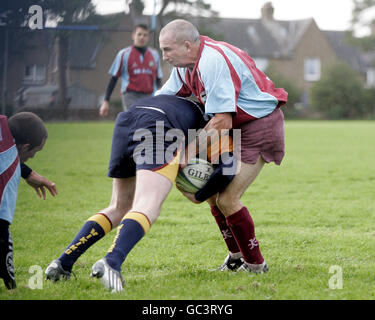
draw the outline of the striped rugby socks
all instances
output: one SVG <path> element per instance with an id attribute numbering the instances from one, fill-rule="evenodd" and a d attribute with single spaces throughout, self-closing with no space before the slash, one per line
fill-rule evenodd
<path id="1" fill-rule="evenodd" d="M 150 229 L 151 225 L 148 219 L 144 214 L 136 212 L 128 212 L 118 227 L 116 236 L 113 244 L 110 248 L 105 258 L 110 267 L 111 267 L 121 273 L 121 266 L 125 260 L 128 254 L 132 249 L 143 237 Z"/>
<path id="2" fill-rule="evenodd" d="M 81 255 L 85 252 L 95 243 L 111 231 L 112 227 L 111 221 L 109 219 L 106 215 L 102 213 L 98 213 L 89 218 L 66 249 L 58 259 L 60 260 L 62 266 L 65 271 L 71 271 L 74 264 Z"/>

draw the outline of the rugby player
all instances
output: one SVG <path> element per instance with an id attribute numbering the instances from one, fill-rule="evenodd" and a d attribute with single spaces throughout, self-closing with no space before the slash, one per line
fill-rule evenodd
<path id="1" fill-rule="evenodd" d="M 238 167 L 240 171 L 229 185 L 216 198 L 210 199 L 211 211 L 218 224 L 228 248 L 229 253 L 219 270 L 236 270 L 261 273 L 267 271 L 268 267 L 261 253 L 258 240 L 255 235 L 255 226 L 248 209 L 241 201 L 241 197 L 259 174 L 265 163 L 274 162 L 279 166 L 284 156 L 284 118 L 280 107 L 287 102 L 287 92 L 281 88 L 275 88 L 274 83 L 262 72 L 257 68 L 253 60 L 246 52 L 227 43 L 216 41 L 206 36 L 201 36 L 195 26 L 186 20 L 179 19 L 172 21 L 162 28 L 158 39 L 163 59 L 174 66 L 169 78 L 157 94 L 167 94 L 187 97 L 193 95 L 205 106 L 205 113 L 215 114 L 204 130 L 219 130 L 241 129 L 241 147 Z M 192 195 L 184 193 L 189 199 L 196 201 Z"/>
<path id="2" fill-rule="evenodd" d="M 91 275 L 100 279 L 106 288 L 115 292 L 122 291 L 124 282 L 121 272 L 121 267 L 132 248 L 141 240 L 158 218 L 163 204 L 172 187 L 178 172 L 182 152 L 189 143 L 189 130 L 203 128 L 208 120 L 202 109 L 201 105 L 187 99 L 175 96 L 165 95 L 160 95 L 156 97 L 141 99 L 134 103 L 128 111 L 119 113 L 114 128 L 108 174 L 113 180 L 112 198 L 108 206 L 88 219 L 72 241 L 57 259 L 51 262 L 45 271 L 46 279 L 57 281 L 62 278 L 67 279 L 71 277 L 73 265 L 81 255 L 113 229 L 117 227 L 117 232 L 114 242 L 105 257 L 99 260 L 93 265 Z M 229 175 L 223 178 L 221 173 L 224 167 L 230 165 L 231 161 L 227 161 L 218 164 L 212 176 L 213 182 L 207 183 L 208 189 L 203 188 L 195 195 L 199 201 L 204 201 L 224 188 L 235 177 Z"/>
<path id="3" fill-rule="evenodd" d="M 156 89 L 160 88 L 163 75 L 160 63 L 159 53 L 153 48 L 147 46 L 149 40 L 150 34 L 148 26 L 143 24 L 139 24 L 134 27 L 132 34 L 133 45 L 125 48 L 119 51 L 116 56 L 109 71 L 111 77 L 108 84 L 103 102 L 99 110 L 100 117 L 104 117 L 108 115 L 110 97 L 116 85 L 118 78 L 122 78 L 121 88 L 123 108 L 125 112 L 137 99 L 152 96 Z"/>
<path id="4" fill-rule="evenodd" d="M 0 115 L 0 278 L 2 278 L 7 289 L 15 289 L 16 285 L 13 258 L 13 240 L 9 228 L 13 221 L 18 188 L 21 175 L 29 185 L 35 189 L 38 196 L 43 199 L 47 198 L 45 188 L 54 196 L 58 193 L 56 185 L 46 178 L 40 175 L 24 164 L 28 159 L 33 158 L 35 154 L 43 149 L 48 136 L 47 131 L 42 120 L 35 114 L 28 112 L 21 112 L 7 119 L 6 116 Z"/>

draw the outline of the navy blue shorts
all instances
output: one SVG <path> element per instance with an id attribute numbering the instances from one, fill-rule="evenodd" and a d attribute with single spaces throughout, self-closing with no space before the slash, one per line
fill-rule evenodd
<path id="1" fill-rule="evenodd" d="M 113 133 L 111 153 L 108 172 L 108 176 L 114 178 L 127 178 L 135 176 L 137 170 L 146 170 L 157 171 L 167 166 L 176 157 L 184 142 L 184 136 L 182 131 L 174 129 L 167 117 L 163 112 L 142 107 L 133 107 L 130 111 L 118 113 Z"/>

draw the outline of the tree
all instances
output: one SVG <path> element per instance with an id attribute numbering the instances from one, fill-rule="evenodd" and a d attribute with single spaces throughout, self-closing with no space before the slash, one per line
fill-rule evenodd
<path id="1" fill-rule="evenodd" d="M 19 0 L 17 1 L 1 1 L 0 4 L 0 61 L 0 65 L 2 84 L 2 91 L 1 93 L 2 97 L 1 102 L 2 108 L 1 112 L 11 114 L 10 110 L 6 110 L 7 100 L 7 68 L 12 58 L 13 59 L 22 58 L 22 54 L 26 52 L 29 45 L 28 40 L 27 33 L 25 30 L 17 29 L 21 26 L 25 25 L 29 15 L 28 8 L 34 4 L 34 0 Z"/>
<path id="2" fill-rule="evenodd" d="M 284 88 L 288 93 L 288 100 L 286 106 L 283 106 L 282 109 L 284 113 L 286 119 L 297 118 L 300 116 L 299 111 L 297 107 L 301 99 L 302 93 L 302 89 L 300 88 L 293 82 L 288 79 L 277 70 L 274 66 L 270 65 L 265 72 L 269 78 L 273 80 L 274 86 L 280 88 Z"/>
<path id="3" fill-rule="evenodd" d="M 160 8 L 158 12 L 156 13 L 158 24 L 156 27 L 158 31 L 159 29 L 167 23 L 170 19 L 183 18 L 187 19 L 193 17 L 214 17 L 219 14 L 211 8 L 211 4 L 207 4 L 205 0 L 159 0 Z M 134 18 L 141 15 L 145 7 L 144 0 L 125 0 L 125 4 L 129 7 L 130 16 L 131 14 L 134 23 Z M 203 24 L 202 24 L 202 29 L 207 27 Z M 204 21 L 202 18 L 201 22 Z"/>
<path id="4" fill-rule="evenodd" d="M 168 13 L 173 15 L 177 15 L 181 17 L 185 16 L 187 14 L 194 16 L 211 16 L 217 14 L 216 12 L 211 9 L 211 5 L 207 3 L 203 0 L 163 0 L 160 11 L 157 13 L 160 18 Z"/>
<path id="5" fill-rule="evenodd" d="M 359 47 L 365 51 L 375 50 L 375 36 L 374 32 L 375 28 L 375 19 L 368 19 L 368 13 L 375 9 L 375 0 L 353 0 L 354 7 L 352 13 L 352 30 L 349 30 L 347 39 L 350 43 Z M 370 32 L 368 36 L 355 37 L 356 31 L 362 30 L 365 28 L 370 29 Z"/>
<path id="6" fill-rule="evenodd" d="M 129 7 L 129 9 L 130 14 L 138 15 L 136 16 L 142 15 L 143 11 L 145 7 L 145 6 L 142 0 L 125 0 L 125 4 Z"/>
<path id="7" fill-rule="evenodd" d="M 58 25 L 69 25 L 86 23 L 91 17 L 96 15 L 95 11 L 95 7 L 91 2 L 91 0 L 72 0 L 68 1 L 50 0 L 38 0 L 43 3 L 43 7 L 49 19 L 58 21 Z M 55 35 L 57 50 L 57 57 L 58 75 L 57 79 L 58 91 L 56 102 L 56 105 L 63 108 L 65 116 L 67 111 L 69 102 L 67 95 L 67 78 L 66 76 L 68 64 L 69 40 L 71 31 L 61 30 L 57 30 Z"/>
<path id="8" fill-rule="evenodd" d="M 330 68 L 320 81 L 315 84 L 311 89 L 311 107 L 319 112 L 325 117 L 329 119 L 350 119 L 363 117 L 365 112 L 366 100 L 365 92 L 363 88 L 363 84 L 358 75 L 350 66 L 343 62 L 340 62 Z"/>
<path id="9" fill-rule="evenodd" d="M 10 41 L 12 51 L 18 50 L 26 53 L 28 44 L 27 39 L 27 33 L 31 31 L 26 26 L 30 17 L 29 8 L 33 5 L 37 5 L 42 8 L 44 19 L 44 24 L 47 19 L 55 22 L 57 26 L 64 25 L 74 25 L 98 23 L 103 23 L 107 22 L 105 18 L 96 14 L 95 7 L 90 0 L 71 0 L 67 1 L 55 0 L 18 0 L 14 1 L 1 1 L 1 8 L 0 23 L 8 28 L 12 28 L 16 32 L 12 32 Z M 68 106 L 67 91 L 67 80 L 66 76 L 68 63 L 69 41 L 72 31 L 56 29 L 54 35 L 57 51 L 57 57 L 58 75 L 57 79 L 58 91 L 56 105 L 62 107 L 66 110 Z"/>
<path id="10" fill-rule="evenodd" d="M 29 15 L 28 9 L 36 2 L 32 0 L 19 0 L 15 1 L 0 1 L 0 25 L 5 25 L 9 26 L 16 27 L 20 26 L 25 23 Z"/>
<path id="11" fill-rule="evenodd" d="M 367 22 L 363 20 L 364 13 L 368 12 L 371 9 L 375 8 L 375 0 L 353 0 L 354 8 L 353 7 L 352 18 L 352 23 L 354 27 L 357 26 L 362 26 L 372 22 L 373 21 L 367 21 Z"/>
<path id="12" fill-rule="evenodd" d="M 160 11 L 157 14 L 157 19 L 159 22 L 159 27 L 166 25 L 169 20 L 174 19 L 181 18 L 191 20 L 191 18 L 197 19 L 196 20 L 195 24 L 201 33 L 215 38 L 219 38 L 212 29 L 212 25 L 208 26 L 206 22 L 205 17 L 217 17 L 218 13 L 211 8 L 211 4 L 207 4 L 205 0 L 163 0 Z"/>

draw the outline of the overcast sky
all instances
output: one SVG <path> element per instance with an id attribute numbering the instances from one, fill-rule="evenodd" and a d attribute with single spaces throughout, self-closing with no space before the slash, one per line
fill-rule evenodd
<path id="1" fill-rule="evenodd" d="M 352 15 L 353 0 L 273 0 L 272 3 L 275 9 L 274 14 L 275 19 L 282 20 L 289 20 L 309 18 L 313 17 L 321 29 L 326 30 L 348 30 L 350 27 L 350 23 Z M 221 17 L 248 18 L 260 18 L 260 9 L 267 0 L 206 0 L 206 2 L 211 3 L 213 9 L 217 10 Z M 98 11 L 103 14 L 124 11 L 125 7 L 125 0 L 93 0 L 97 5 Z M 152 14 L 154 5 L 154 0 L 146 0 L 146 5 L 145 14 Z"/>

